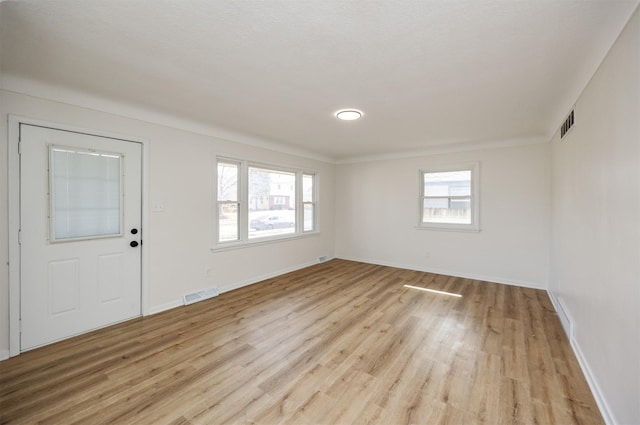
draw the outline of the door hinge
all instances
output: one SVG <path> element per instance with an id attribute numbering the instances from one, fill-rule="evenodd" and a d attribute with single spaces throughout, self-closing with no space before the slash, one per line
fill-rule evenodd
<path id="1" fill-rule="evenodd" d="M 22 242 L 21 239 L 21 229 L 19 229 L 18 232 L 18 243 L 20 246 Z"/>
<path id="2" fill-rule="evenodd" d="M 20 155 L 22 154 L 21 149 L 22 143 L 20 140 L 18 143 L 18 154 Z"/>

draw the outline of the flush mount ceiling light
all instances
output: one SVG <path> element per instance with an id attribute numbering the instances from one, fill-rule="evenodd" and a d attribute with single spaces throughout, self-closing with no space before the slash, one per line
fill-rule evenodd
<path id="1" fill-rule="evenodd" d="M 337 112 L 335 114 L 337 118 L 341 120 L 346 120 L 348 121 L 360 119 L 363 113 L 359 111 L 354 109 L 344 109 L 346 110 L 341 110 Z"/>

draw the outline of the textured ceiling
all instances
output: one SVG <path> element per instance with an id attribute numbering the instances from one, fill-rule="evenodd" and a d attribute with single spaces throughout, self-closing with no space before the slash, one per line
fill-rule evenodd
<path id="1" fill-rule="evenodd" d="M 548 140 L 558 126 L 636 7 L 639 1 L 571 0 L 420 0 L 349 1 L 341 0 L 268 0 L 219 1 L 197 0 L 67 0 L 1 2 L 2 88 L 24 92 L 45 85 L 111 101 L 264 140 L 340 161 L 448 146 L 478 146 L 503 141 Z M 355 122 L 339 122 L 332 113 L 347 106 L 364 110 L 364 118 Z"/>

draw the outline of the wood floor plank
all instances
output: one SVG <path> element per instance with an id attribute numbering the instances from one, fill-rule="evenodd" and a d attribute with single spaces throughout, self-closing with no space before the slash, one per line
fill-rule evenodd
<path id="1" fill-rule="evenodd" d="M 339 424 L 344 423 L 349 424 L 354 422 L 360 414 L 365 409 L 371 394 L 371 389 L 377 381 L 375 377 L 360 371 L 354 370 L 348 371 L 325 392 L 336 401 L 331 405 L 327 407 L 326 413 L 323 419 L 323 423 Z"/>
<path id="2" fill-rule="evenodd" d="M 506 377 L 501 378 L 500 397 L 500 401 L 499 406 L 500 412 L 499 416 L 500 424 L 507 425 L 526 425 L 535 423 L 535 418 L 533 408 L 529 400 L 529 395 L 530 391 L 527 385 L 520 381 Z"/>
<path id="3" fill-rule="evenodd" d="M 503 333 L 502 355 L 504 376 L 523 382 L 528 382 L 528 376 L 527 361 L 528 357 L 526 347 L 525 339 L 520 321 L 508 318 L 504 318 Z"/>
<path id="4" fill-rule="evenodd" d="M 116 325 L 22 354 L 0 363 L 0 424 L 160 424 L 183 425 L 233 424 L 586 424 L 604 423 L 552 305 L 544 291 L 343 260 L 333 260 L 232 291 L 202 302 Z M 434 293 L 409 288 L 405 285 L 446 292 Z"/>

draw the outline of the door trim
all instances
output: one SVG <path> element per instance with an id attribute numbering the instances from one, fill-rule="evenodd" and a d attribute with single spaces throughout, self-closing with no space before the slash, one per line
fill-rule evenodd
<path id="1" fill-rule="evenodd" d="M 142 218 L 141 216 L 144 240 L 150 241 L 148 197 L 149 144 L 147 140 L 142 138 L 73 126 L 10 114 L 8 118 L 8 191 L 9 235 L 9 357 L 21 354 L 20 339 L 20 247 L 19 240 L 20 218 L 20 167 L 19 144 L 20 124 L 26 124 L 110 138 L 139 143 L 142 145 Z M 149 314 L 149 291 L 148 272 L 149 244 L 144 242 L 141 246 L 141 312 L 143 317 Z"/>

